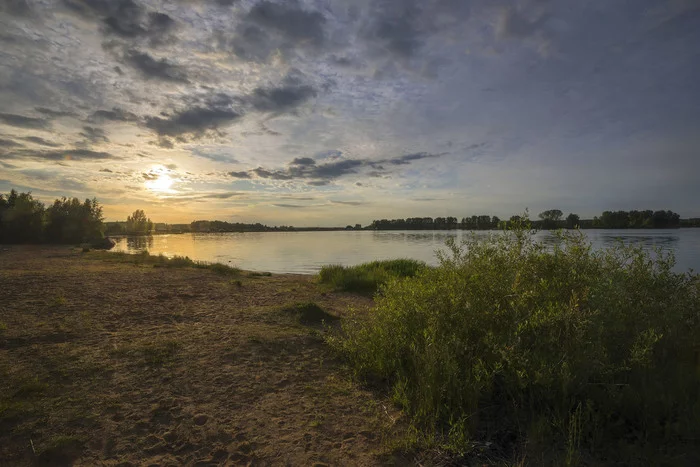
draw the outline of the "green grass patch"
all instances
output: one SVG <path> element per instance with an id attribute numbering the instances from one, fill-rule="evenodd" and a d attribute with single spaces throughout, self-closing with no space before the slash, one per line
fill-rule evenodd
<path id="1" fill-rule="evenodd" d="M 427 267 L 423 262 L 410 259 L 398 259 L 394 260 L 376 261 L 354 266 L 329 265 L 322 268 L 319 274 L 320 283 L 331 285 L 335 290 L 372 294 L 393 279 L 398 278 L 414 277 L 420 271 Z"/>
<path id="2" fill-rule="evenodd" d="M 680 459 L 680 466 L 700 457 L 700 408 L 700 276 L 673 272 L 674 256 L 660 252 L 649 254 L 640 248 L 622 246 L 595 252 L 580 232 L 559 234 L 561 241 L 550 247 L 536 242 L 526 230 L 520 230 L 482 240 L 473 237 L 462 245 L 448 243 L 450 253 L 439 256 L 439 267 L 420 269 L 414 277 L 388 283 L 371 313 L 358 314 L 343 321 L 343 333 L 328 338 L 328 342 L 345 357 L 359 378 L 386 386 L 395 403 L 406 409 L 421 438 L 457 454 L 469 453 L 475 445 L 490 446 L 501 458 L 526 459 L 534 465 L 670 465 L 668 459 Z"/>
<path id="3" fill-rule="evenodd" d="M 337 316 L 328 313 L 315 303 L 311 302 L 307 302 L 305 303 L 296 303 L 287 305 L 281 309 L 283 313 L 294 316 L 301 324 L 310 325 L 314 325 L 329 324 L 339 319 Z"/>
<path id="4" fill-rule="evenodd" d="M 91 251 L 87 257 L 98 259 L 110 262 L 125 263 L 137 265 L 151 265 L 155 268 L 187 268 L 208 269 L 219 275 L 229 276 L 238 275 L 241 273 L 240 269 L 219 263 L 212 263 L 201 261 L 196 261 L 186 256 L 178 256 L 176 255 L 171 258 L 161 254 L 157 255 L 151 255 L 146 251 L 136 254 L 131 254 L 120 252 Z"/>
<path id="5" fill-rule="evenodd" d="M 257 272 L 253 271 L 248 273 L 248 277 L 268 277 L 272 276 L 272 273 L 268 272 Z"/>

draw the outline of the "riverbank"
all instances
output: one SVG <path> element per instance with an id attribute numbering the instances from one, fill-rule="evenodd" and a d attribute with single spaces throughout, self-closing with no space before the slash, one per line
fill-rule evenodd
<path id="1" fill-rule="evenodd" d="M 402 435 L 400 414 L 377 395 L 358 387 L 323 343 L 321 317 L 330 322 L 345 315 L 349 306 L 360 308 L 371 305 L 371 299 L 360 295 L 328 291 L 309 275 L 272 275 L 189 267 L 156 267 L 151 263 L 120 262 L 112 253 L 88 252 L 62 247 L 3 247 L 0 251 L 0 464 L 16 465 L 45 464 L 171 465 L 196 464 L 312 465 L 316 463 L 370 465 L 391 461 L 390 452 Z M 297 305 L 314 303 L 324 311 Z"/>

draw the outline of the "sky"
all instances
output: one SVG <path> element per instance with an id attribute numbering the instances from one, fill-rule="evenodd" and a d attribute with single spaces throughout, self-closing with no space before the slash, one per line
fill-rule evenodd
<path id="1" fill-rule="evenodd" d="M 0 193 L 15 188 L 48 203 L 60 196 L 99 199 L 107 220 L 124 220 L 134 209 L 143 209 L 155 222 L 186 223 L 199 219 L 305 226 L 341 226 L 385 218 L 491 215 L 507 217 L 528 208 L 532 215 L 549 208 L 591 217 L 605 210 L 671 209 L 686 217 L 700 217 L 700 0 L 168 0 L 0 0 Z"/>

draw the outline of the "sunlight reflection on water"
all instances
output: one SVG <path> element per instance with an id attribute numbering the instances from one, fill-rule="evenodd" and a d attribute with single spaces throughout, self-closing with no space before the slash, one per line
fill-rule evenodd
<path id="1" fill-rule="evenodd" d="M 328 264 L 354 265 L 378 259 L 411 258 L 425 261 L 430 264 L 436 264 L 435 252 L 443 248 L 447 238 L 454 238 L 458 241 L 472 233 L 461 231 L 336 231 L 332 232 L 290 232 L 181 234 L 159 235 L 151 237 L 127 237 L 115 238 L 117 244 L 114 251 L 135 252 L 146 250 L 153 254 L 176 255 L 188 256 L 193 259 L 234 265 L 247 270 L 309 274 L 317 272 L 321 266 Z M 649 249 L 658 248 L 676 253 L 676 271 L 700 270 L 700 229 L 679 229 L 675 230 L 588 230 L 584 231 L 595 249 L 609 247 L 620 241 Z M 549 232 L 538 232 L 535 237 L 548 245 L 558 240 Z M 478 237 L 489 236 L 489 232 L 475 232 Z"/>

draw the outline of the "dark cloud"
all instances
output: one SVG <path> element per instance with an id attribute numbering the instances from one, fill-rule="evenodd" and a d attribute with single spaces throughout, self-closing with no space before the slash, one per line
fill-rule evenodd
<path id="1" fill-rule="evenodd" d="M 194 138 L 201 137 L 208 131 L 216 131 L 223 126 L 229 125 L 241 117 L 241 113 L 229 108 L 203 107 L 194 107 L 176 113 L 166 118 L 154 117 L 147 117 L 145 125 L 162 137 L 182 137 L 185 135 L 189 135 Z"/>
<path id="2" fill-rule="evenodd" d="M 0 12 L 16 16 L 29 16 L 32 12 L 31 8 L 26 0 L 2 0 L 0 3 Z"/>
<path id="3" fill-rule="evenodd" d="M 199 198 L 206 199 L 228 199 L 230 198 L 244 195 L 244 193 L 236 192 L 228 192 L 224 193 L 215 193 L 203 195 Z"/>
<path id="4" fill-rule="evenodd" d="M 61 144 L 50 141 L 40 137 L 34 136 L 27 136 L 29 137 L 25 137 L 21 138 L 22 140 L 36 144 L 49 147 L 53 147 L 54 148 L 62 146 Z"/>
<path id="5" fill-rule="evenodd" d="M 79 134 L 86 139 L 87 142 L 94 144 L 105 142 L 110 142 L 104 130 L 100 128 L 93 127 L 87 126 L 83 126 L 83 131 Z"/>
<path id="6" fill-rule="evenodd" d="M 69 9 L 85 18 L 100 21 L 104 34 L 128 40 L 147 39 L 152 46 L 171 40 L 168 36 L 174 29 L 176 25 L 175 21 L 168 15 L 160 12 L 147 11 L 142 5 L 131 0 L 62 0 Z"/>
<path id="7" fill-rule="evenodd" d="M 245 179 L 250 179 L 251 175 L 247 172 L 243 171 L 230 171 L 232 172 L 228 172 L 228 175 L 234 178 Z"/>
<path id="8" fill-rule="evenodd" d="M 217 39 L 219 47 L 229 50 L 239 57 L 247 60 L 258 61 L 266 61 L 275 53 L 280 52 L 286 55 L 291 55 L 298 49 L 317 49 L 325 43 L 325 34 L 324 27 L 326 20 L 322 13 L 303 9 L 297 1 L 288 1 L 277 3 L 264 0 L 254 5 L 242 19 L 239 26 L 234 34 L 230 36 L 225 33 L 219 33 Z"/>
<path id="9" fill-rule="evenodd" d="M 315 165 L 315 160 L 311 158 L 306 157 L 304 158 L 296 158 L 289 164 L 292 165 L 307 166 L 311 165 Z"/>
<path id="10" fill-rule="evenodd" d="M 275 203 L 277 204 L 272 204 L 272 206 L 277 207 L 294 209 L 301 208 L 306 208 L 310 207 L 307 205 L 287 204 L 279 203 Z"/>
<path id="11" fill-rule="evenodd" d="M 424 152 L 411 154 L 406 155 L 395 158 L 379 161 L 381 163 L 387 163 L 395 165 L 404 165 L 409 164 L 413 161 L 428 158 L 436 158 L 446 154 L 445 153 L 435 154 L 431 154 Z"/>
<path id="12" fill-rule="evenodd" d="M 357 206 L 369 204 L 365 202 L 355 201 L 335 201 L 331 200 L 330 202 L 333 204 L 347 205 L 352 206 Z"/>
<path id="13" fill-rule="evenodd" d="M 102 168 L 104 169 L 100 169 L 99 172 L 108 173 L 113 173 L 113 171 L 108 168 Z"/>
<path id="14" fill-rule="evenodd" d="M 71 117 L 76 117 L 77 115 L 73 112 L 61 111 L 53 110 L 48 108 L 42 107 L 35 107 L 36 111 L 45 115 L 50 118 Z"/>
<path id="15" fill-rule="evenodd" d="M 155 180 L 159 179 L 160 175 L 159 173 L 153 172 L 146 172 L 141 174 L 144 180 L 149 180 L 147 181 Z"/>
<path id="16" fill-rule="evenodd" d="M 24 146 L 20 143 L 18 143 L 12 140 L 2 139 L 0 139 L 0 147 L 5 148 L 20 147 Z"/>
<path id="17" fill-rule="evenodd" d="M 175 164 L 166 164 L 165 167 L 170 170 L 174 170 L 173 171 L 177 169 L 177 165 Z"/>
<path id="18" fill-rule="evenodd" d="M 106 152 L 99 152 L 86 149 L 67 149 L 63 150 L 46 151 L 26 150 L 19 151 L 4 156 L 10 159 L 26 159 L 52 161 L 68 161 L 72 160 L 77 161 L 103 160 L 110 159 L 120 159 L 118 157 Z"/>
<path id="19" fill-rule="evenodd" d="M 253 22 L 267 29 L 276 31 L 291 40 L 301 42 L 322 43 L 324 38 L 324 28 L 325 18 L 320 12 L 303 10 L 296 1 L 287 1 L 283 3 L 275 3 L 265 0 L 255 4 L 243 22 Z"/>
<path id="20" fill-rule="evenodd" d="M 126 63 L 136 69 L 147 79 L 155 79 L 172 82 L 183 83 L 189 83 L 186 73 L 183 68 L 178 65 L 172 63 L 166 59 L 157 59 L 151 56 L 150 54 L 133 49 L 125 53 L 123 58 Z"/>
<path id="21" fill-rule="evenodd" d="M 102 123 L 106 121 L 125 122 L 133 122 L 138 121 L 138 116 L 130 112 L 127 112 L 121 109 L 117 108 L 113 108 L 112 110 L 100 110 L 96 111 L 90 116 L 88 120 L 95 123 Z"/>
<path id="22" fill-rule="evenodd" d="M 238 178 L 251 178 L 251 174 L 258 178 L 276 180 L 308 180 L 307 184 L 314 186 L 321 186 L 329 184 L 333 180 L 348 175 L 357 174 L 361 168 L 370 168 L 375 169 L 367 174 L 378 177 L 388 174 L 381 164 L 385 163 L 393 165 L 406 165 L 418 160 L 429 158 L 436 158 L 445 154 L 433 154 L 421 152 L 384 160 L 374 161 L 363 159 L 338 159 L 322 164 L 317 164 L 315 160 L 310 158 L 295 158 L 285 170 L 270 170 L 260 167 L 247 172 L 230 172 L 229 175 Z"/>
<path id="23" fill-rule="evenodd" d="M 29 117 L 13 114 L 0 113 L 0 123 L 11 126 L 30 129 L 49 129 L 49 122 L 46 120 L 38 118 Z"/>
<path id="24" fill-rule="evenodd" d="M 287 112 L 302 104 L 309 99 L 317 95 L 316 89 L 309 85 L 301 84 L 298 80 L 292 79 L 288 79 L 279 87 L 258 88 L 254 90 L 251 100 L 253 107 L 257 110 L 263 112 Z"/>
<path id="25" fill-rule="evenodd" d="M 397 1 L 378 1 L 378 12 L 368 27 L 366 32 L 368 40 L 374 44 L 382 47 L 391 53 L 403 58 L 410 58 L 422 46 L 420 21 L 422 14 L 415 1 Z"/>

